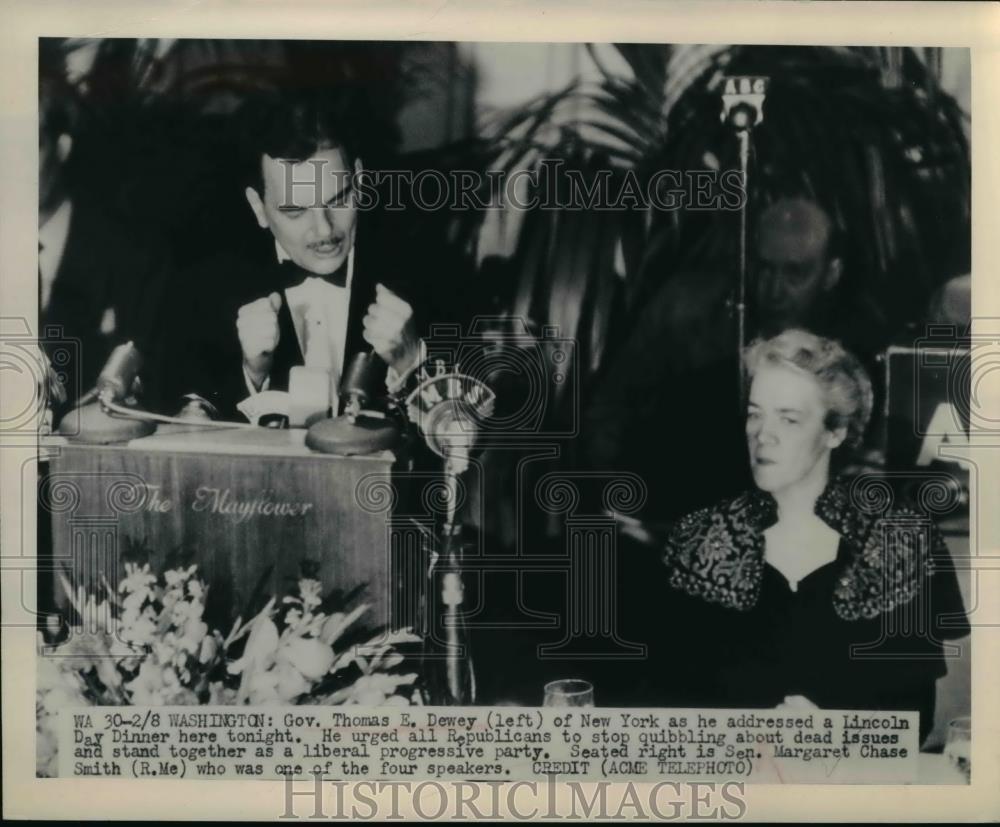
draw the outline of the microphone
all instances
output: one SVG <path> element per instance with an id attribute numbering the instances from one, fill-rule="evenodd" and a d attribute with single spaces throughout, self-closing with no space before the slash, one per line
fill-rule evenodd
<path id="1" fill-rule="evenodd" d="M 410 394 L 406 401 L 409 416 L 417 425 L 428 447 L 446 461 L 446 472 L 458 474 L 467 470 L 470 455 L 478 448 L 482 436 L 484 421 L 494 414 L 496 395 L 483 381 L 463 373 L 457 365 L 449 371 L 442 360 L 435 360 L 433 366 L 425 364 L 420 370 L 420 383 Z"/>
<path id="2" fill-rule="evenodd" d="M 129 341 L 115 348 L 112 352 L 98 377 L 96 389 L 98 398 L 105 398 L 109 396 L 112 401 L 123 402 L 132 397 L 132 390 L 142 368 L 143 358 L 140 352 L 133 342 Z"/>
<path id="3" fill-rule="evenodd" d="M 368 352 L 359 352 L 352 357 L 345 370 L 340 383 L 339 394 L 345 401 L 344 414 L 352 423 L 366 409 L 370 401 L 378 396 L 382 373 L 382 367 L 377 363 L 381 360 L 371 348 Z"/>
<path id="4" fill-rule="evenodd" d="M 748 264 L 749 231 L 748 226 L 748 201 L 751 190 L 749 179 L 751 132 L 764 118 L 763 106 L 768 86 L 768 78 L 757 76 L 731 76 L 725 78 L 723 87 L 721 120 L 734 128 L 739 145 L 739 162 L 745 197 L 739 211 L 739 244 L 738 279 L 735 291 L 735 307 L 738 330 L 737 353 L 742 353 L 746 340 L 746 300 L 749 269 Z M 742 359 L 738 359 L 737 379 L 739 398 L 745 400 L 748 388 Z"/>
<path id="5" fill-rule="evenodd" d="M 753 128 L 763 120 L 763 105 L 767 90 L 768 78 L 757 76 L 731 76 L 725 78 L 722 97 L 723 101 L 722 121 L 731 125 L 738 131 L 745 131 Z"/>
<path id="6" fill-rule="evenodd" d="M 130 413 L 141 414 L 142 410 L 138 405 L 133 394 L 143 362 L 142 354 L 131 340 L 114 348 L 100 373 L 95 388 L 81 398 L 75 409 L 62 418 L 57 432 L 72 441 L 93 444 L 107 444 L 125 442 L 152 434 L 157 426 L 150 420 L 131 416 L 116 415 L 112 408 L 126 407 Z"/>
<path id="7" fill-rule="evenodd" d="M 402 436 L 399 428 L 387 419 L 381 411 L 370 410 L 368 406 L 384 392 L 382 359 L 371 349 L 355 354 L 345 368 L 339 387 L 338 395 L 345 400 L 343 416 L 318 420 L 308 427 L 305 444 L 314 451 L 348 456 L 371 453 L 396 448 Z"/>
<path id="8" fill-rule="evenodd" d="M 435 548 L 429 558 L 427 575 L 436 592 L 436 602 L 424 601 L 424 621 L 432 629 L 442 628 L 445 638 L 443 670 L 431 670 L 428 679 L 431 689 L 439 698 L 432 698 L 434 703 L 457 704 L 475 703 L 476 685 L 473 663 L 468 648 L 468 630 L 463 609 L 464 587 L 462 572 L 463 554 L 458 509 L 459 476 L 468 470 L 472 452 L 480 446 L 484 419 L 493 415 L 496 396 L 483 381 L 462 372 L 458 364 L 448 370 L 443 359 L 436 359 L 419 367 L 420 384 L 406 399 L 408 414 L 416 423 L 428 447 L 444 460 L 445 510 L 444 520 L 438 531 L 440 552 Z M 429 637 L 425 644 L 432 652 L 435 648 Z M 437 617 L 431 616 L 432 607 L 438 613 Z"/>
<path id="9" fill-rule="evenodd" d="M 429 448 L 444 459 L 450 472 L 461 473 L 467 469 L 470 455 L 477 442 L 480 429 L 476 413 L 469 405 L 461 400 L 446 399 L 436 405 L 424 414 L 420 421 L 420 429 Z"/>

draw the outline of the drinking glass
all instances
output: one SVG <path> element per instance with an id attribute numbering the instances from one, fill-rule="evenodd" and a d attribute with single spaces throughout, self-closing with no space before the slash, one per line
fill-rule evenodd
<path id="1" fill-rule="evenodd" d="M 594 707 L 594 689 L 592 684 L 587 681 L 579 679 L 561 679 L 545 684 L 543 706 L 550 707 Z"/>
<path id="2" fill-rule="evenodd" d="M 957 769 L 964 777 L 967 783 L 971 781 L 971 718 L 966 716 L 954 719 L 949 723 L 944 752 L 951 765 Z"/>

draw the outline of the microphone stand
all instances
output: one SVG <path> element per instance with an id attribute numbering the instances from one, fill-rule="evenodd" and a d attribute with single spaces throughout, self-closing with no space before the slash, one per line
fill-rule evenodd
<path id="1" fill-rule="evenodd" d="M 457 518 L 459 487 L 459 476 L 468 470 L 471 456 L 478 444 L 482 419 L 492 416 L 495 394 L 481 381 L 462 373 L 456 364 L 452 371 L 447 371 L 443 359 L 422 365 L 417 374 L 421 381 L 405 400 L 410 420 L 416 422 L 429 448 L 442 459 L 446 501 L 444 517 L 439 531 L 435 531 L 427 569 L 428 587 L 423 604 L 426 652 L 444 665 L 443 671 L 433 666 L 428 674 L 428 687 L 434 704 L 467 705 L 476 702 L 476 683 L 470 648 L 470 640 L 462 609 L 464 600 L 462 527 Z M 439 618 L 444 640 L 434 640 Z"/>
<path id="2" fill-rule="evenodd" d="M 738 337 L 737 345 L 738 349 L 738 375 L 740 399 L 744 399 L 746 391 L 745 374 L 742 362 L 742 354 L 747 342 L 746 331 L 746 302 L 748 271 L 748 222 L 750 129 L 742 128 L 737 130 L 737 136 L 739 143 L 739 157 L 741 177 L 746 195 L 740 210 L 739 226 L 738 284 L 736 309 L 737 315 Z"/>
<path id="3" fill-rule="evenodd" d="M 749 274 L 749 203 L 750 191 L 749 178 L 751 130 L 763 120 L 763 107 L 767 86 L 767 78 L 738 76 L 726 78 L 724 87 L 722 120 L 734 128 L 739 145 L 739 162 L 744 195 L 739 218 L 739 244 L 737 284 L 735 310 L 737 317 L 737 357 L 738 389 L 741 401 L 746 397 L 746 379 L 742 361 L 742 354 L 747 342 L 746 326 L 747 304 L 747 286 Z"/>
<path id="4" fill-rule="evenodd" d="M 470 704 L 475 702 L 476 694 L 475 676 L 470 653 L 465 650 L 468 644 L 468 636 L 462 634 L 463 626 L 459 613 L 464 599 L 464 584 L 462 574 L 462 561 L 461 526 L 456 523 L 456 514 L 459 469 L 449 456 L 445 463 L 444 473 L 447 501 L 446 517 L 441 530 L 442 540 L 442 553 L 446 566 L 441 582 L 442 621 L 446 647 L 444 652 L 446 682 L 449 700 L 453 704 Z M 433 582 L 438 559 L 432 558 L 429 573 Z"/>
<path id="5" fill-rule="evenodd" d="M 95 444 L 108 444 L 128 442 L 152 434 L 157 427 L 150 416 L 131 395 L 143 363 L 143 356 L 133 342 L 129 341 L 118 346 L 111 353 L 98 378 L 96 387 L 82 397 L 74 409 L 62 417 L 57 432 L 73 442 Z"/>

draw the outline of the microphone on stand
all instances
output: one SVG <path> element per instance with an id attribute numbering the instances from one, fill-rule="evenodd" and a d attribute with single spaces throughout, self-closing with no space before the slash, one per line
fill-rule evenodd
<path id="1" fill-rule="evenodd" d="M 140 352 L 133 342 L 130 341 L 115 348 L 98 377 L 96 390 L 99 397 L 109 395 L 115 401 L 125 401 L 132 397 L 132 391 L 136 380 L 139 376 L 143 363 L 143 358 Z"/>
<path id="2" fill-rule="evenodd" d="M 737 358 L 739 391 L 741 399 L 745 398 L 746 384 L 741 355 L 746 343 L 746 302 L 748 271 L 748 202 L 750 193 L 749 178 L 749 163 L 751 132 L 764 118 L 763 108 L 769 80 L 765 77 L 753 76 L 731 76 L 725 78 L 722 97 L 723 105 L 721 120 L 735 130 L 738 139 L 741 174 L 745 199 L 740 210 L 737 300 L 735 306 L 738 322 Z"/>
<path id="3" fill-rule="evenodd" d="M 366 410 L 370 402 L 377 397 L 384 386 L 380 388 L 382 371 L 376 360 L 380 359 L 372 348 L 367 352 L 358 352 L 349 362 L 340 383 L 339 396 L 345 399 L 344 414 L 352 423 Z"/>
<path id="4" fill-rule="evenodd" d="M 768 78 L 757 76 L 731 76 L 724 79 L 722 120 L 738 130 L 752 129 L 763 120 L 763 104 L 767 93 Z"/>
<path id="5" fill-rule="evenodd" d="M 133 396 L 133 390 L 136 385 L 143 362 L 143 357 L 134 342 L 130 341 L 115 347 L 100 373 L 95 387 L 80 399 L 75 409 L 64 416 L 57 431 L 71 441 L 92 444 L 107 444 L 125 442 L 152 434 L 156 428 L 155 422 L 140 417 L 145 413 Z M 115 415 L 111 408 L 127 408 L 131 416 Z"/>
<path id="6" fill-rule="evenodd" d="M 444 460 L 444 480 L 447 496 L 445 518 L 439 530 L 439 546 L 431 556 L 427 574 L 429 584 L 435 595 L 434 605 L 441 607 L 438 618 L 428 618 L 427 627 L 437 631 L 439 621 L 444 643 L 427 640 L 426 645 L 436 659 L 443 659 L 443 670 L 434 668 L 428 678 L 432 704 L 467 705 L 476 701 L 475 671 L 470 651 L 470 637 L 462 607 L 464 600 L 462 528 L 457 519 L 459 476 L 468 469 L 471 455 L 481 440 L 483 420 L 494 413 L 495 394 L 485 383 L 461 372 L 457 365 L 449 372 L 442 360 L 435 360 L 432 371 L 426 363 L 420 370 L 421 382 L 406 400 L 409 418 L 416 423 L 428 447 Z M 429 603 L 424 601 L 425 611 L 429 609 Z"/>
<path id="7" fill-rule="evenodd" d="M 347 365 L 341 379 L 338 397 L 345 399 L 344 415 L 332 418 L 321 418 L 309 427 L 305 441 L 308 447 L 319 452 L 349 456 L 393 449 L 399 442 L 402 435 L 399 428 L 385 417 L 383 412 L 369 409 L 370 403 L 384 394 L 382 359 L 373 350 L 358 352 Z"/>

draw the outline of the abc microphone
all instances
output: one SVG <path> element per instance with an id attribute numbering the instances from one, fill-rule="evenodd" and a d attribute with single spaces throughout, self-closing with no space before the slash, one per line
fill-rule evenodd
<path id="1" fill-rule="evenodd" d="M 767 77 L 743 76 L 729 76 L 724 79 L 723 94 L 723 108 L 721 119 L 739 131 L 751 129 L 763 120 L 763 105 L 767 91 L 768 81 Z"/>
<path id="2" fill-rule="evenodd" d="M 484 422 L 494 412 L 495 394 L 483 381 L 462 372 L 457 364 L 449 371 L 442 359 L 426 363 L 419 369 L 420 383 L 406 399 L 410 419 L 416 423 L 428 447 L 444 460 L 443 474 L 446 510 L 429 563 L 427 575 L 434 598 L 424 602 L 425 624 L 443 634 L 443 646 L 430 635 L 424 640 L 430 666 L 427 677 L 432 704 L 474 705 L 476 698 L 476 682 L 465 609 L 465 590 L 462 571 L 463 559 L 462 527 L 457 518 L 460 475 L 468 470 L 471 454 L 480 446 Z"/>
<path id="3" fill-rule="evenodd" d="M 467 469 L 470 456 L 476 451 L 482 438 L 485 421 L 494 414 L 496 394 L 481 380 L 463 373 L 458 366 L 449 371 L 442 360 L 436 360 L 432 365 L 424 365 L 420 371 L 421 382 L 406 400 L 409 418 L 416 423 L 428 447 L 446 462 L 446 472 L 462 473 Z"/>

